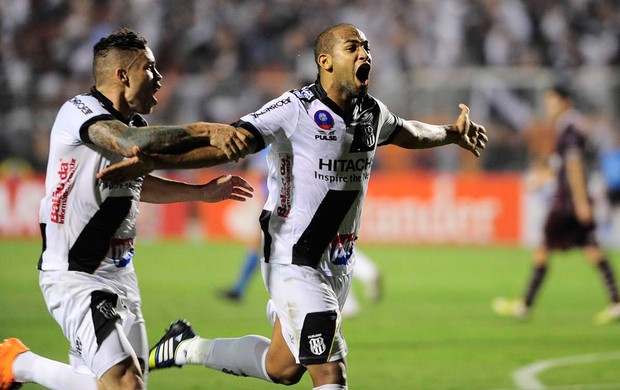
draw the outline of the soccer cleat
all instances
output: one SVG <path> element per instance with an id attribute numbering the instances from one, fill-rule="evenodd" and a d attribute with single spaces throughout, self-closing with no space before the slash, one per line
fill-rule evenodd
<path id="1" fill-rule="evenodd" d="M 21 387 L 20 383 L 15 382 L 12 366 L 15 359 L 18 355 L 29 350 L 18 338 L 9 338 L 0 343 L 0 390 L 13 390 Z"/>
<path id="2" fill-rule="evenodd" d="M 182 367 L 182 365 L 177 364 L 175 361 L 179 345 L 184 342 L 194 338 L 196 335 L 190 323 L 184 320 L 178 320 L 171 323 L 164 335 L 150 351 L 149 356 L 149 368 L 150 370 L 174 367 Z"/>
<path id="3" fill-rule="evenodd" d="M 237 291 L 233 289 L 228 290 L 220 291 L 219 294 L 221 297 L 231 301 L 235 301 L 238 302 L 242 300 L 242 295 Z"/>
<path id="4" fill-rule="evenodd" d="M 609 324 L 613 322 L 620 322 L 620 304 L 615 304 L 610 306 L 597 314 L 594 320 L 595 323 L 599 325 L 604 325 Z"/>
<path id="5" fill-rule="evenodd" d="M 513 300 L 509 300 L 501 297 L 494 300 L 492 306 L 493 310 L 497 315 L 505 317 L 510 317 L 523 318 L 527 317 L 529 311 L 522 300 L 518 299 Z"/>

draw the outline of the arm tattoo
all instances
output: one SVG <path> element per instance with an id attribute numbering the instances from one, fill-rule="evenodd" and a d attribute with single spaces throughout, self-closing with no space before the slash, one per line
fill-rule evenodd
<path id="1" fill-rule="evenodd" d="M 130 127 L 119 121 L 111 120 L 113 121 L 100 121 L 95 123 L 89 127 L 88 132 L 90 138 L 93 143 L 105 149 L 114 151 L 124 156 L 132 156 L 132 146 L 138 146 L 141 151 L 155 153 L 182 153 L 197 147 L 208 145 L 209 141 L 207 137 L 197 137 L 191 135 L 186 126 L 150 126 L 142 128 Z"/>

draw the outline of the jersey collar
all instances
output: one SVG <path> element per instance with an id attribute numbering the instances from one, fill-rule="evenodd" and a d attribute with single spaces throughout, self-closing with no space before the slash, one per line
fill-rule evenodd
<path id="1" fill-rule="evenodd" d="M 344 120 L 346 125 L 350 125 L 354 119 L 354 114 L 355 110 L 347 117 L 345 113 L 333 100 L 328 97 L 327 93 L 322 86 L 318 77 L 314 84 L 312 85 L 311 90 L 320 101 L 328 107 L 336 114 Z M 365 102 L 368 95 L 367 94 L 363 97 L 354 99 L 353 106 L 358 104 L 361 106 Z"/>
<path id="2" fill-rule="evenodd" d="M 145 119 L 141 115 L 137 114 L 131 114 L 128 118 L 124 118 L 122 114 L 118 110 L 114 108 L 113 103 L 103 94 L 97 90 L 96 86 L 92 86 L 90 90 L 90 94 L 98 100 L 103 106 L 107 110 L 114 116 L 114 118 L 122 122 L 127 125 L 138 127 L 146 126 L 147 124 Z"/>

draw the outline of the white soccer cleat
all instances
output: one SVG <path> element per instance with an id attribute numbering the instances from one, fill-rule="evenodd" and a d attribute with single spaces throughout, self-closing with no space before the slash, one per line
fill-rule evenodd
<path id="1" fill-rule="evenodd" d="M 597 314 L 594 320 L 596 324 L 600 325 L 604 325 L 609 324 L 613 322 L 620 322 L 620 304 L 615 304 L 608 307 L 602 311 Z"/>
<path id="2" fill-rule="evenodd" d="M 493 310 L 497 315 L 505 317 L 510 317 L 523 318 L 527 317 L 529 311 L 522 299 L 515 299 L 511 300 L 501 297 L 499 297 L 493 300 L 492 306 Z"/>

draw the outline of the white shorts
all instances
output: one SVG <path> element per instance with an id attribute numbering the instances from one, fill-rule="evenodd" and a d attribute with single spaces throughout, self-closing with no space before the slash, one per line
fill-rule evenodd
<path id="1" fill-rule="evenodd" d="M 329 276 L 312 267 L 289 264 L 275 264 L 262 262 L 263 279 L 277 313 L 282 329 L 282 334 L 297 363 L 302 365 L 319 364 L 344 359 L 347 354 L 347 348 L 345 340 L 341 333 L 341 316 L 340 311 L 343 306 L 351 286 L 351 274 L 336 276 Z"/>
<path id="2" fill-rule="evenodd" d="M 141 300 L 135 273 L 132 271 L 117 275 L 112 279 L 75 271 L 40 271 L 39 282 L 48 310 L 60 326 L 65 336 L 70 342 L 70 362 L 75 368 L 83 370 L 84 366 L 99 378 L 109 369 L 134 354 L 144 362 L 148 362 L 148 346 L 147 335 L 141 308 Z M 121 337 L 126 338 L 134 351 L 127 351 L 121 343 Z M 123 336 L 119 335 L 116 326 L 116 322 L 122 326 Z"/>

